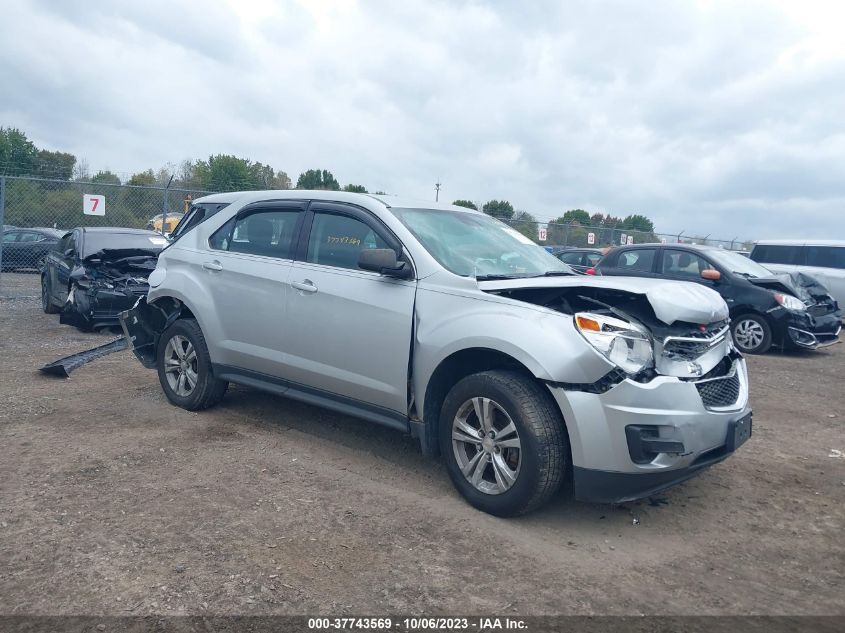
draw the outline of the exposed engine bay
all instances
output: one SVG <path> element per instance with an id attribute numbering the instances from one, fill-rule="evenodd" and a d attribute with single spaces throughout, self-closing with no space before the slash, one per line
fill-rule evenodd
<path id="1" fill-rule="evenodd" d="M 118 326 L 118 313 L 132 307 L 140 297 L 147 294 L 149 287 L 147 279 L 156 266 L 158 252 L 133 249 L 110 250 L 106 249 L 88 257 L 72 269 L 69 276 L 70 286 L 67 299 L 60 314 L 60 322 L 73 325 L 87 330 Z"/>
<path id="2" fill-rule="evenodd" d="M 702 293 L 700 287 L 684 284 L 666 284 L 639 292 L 613 287 L 613 282 L 593 285 L 539 285 L 507 288 L 501 283 L 495 289 L 479 286 L 488 292 L 541 306 L 576 317 L 577 322 L 583 314 L 604 316 L 619 328 L 629 324 L 644 334 L 642 344 L 652 348 L 654 361 L 648 367 L 630 372 L 628 377 L 639 382 L 648 382 L 657 375 L 672 376 L 684 379 L 695 379 L 706 375 L 718 368 L 725 358 L 740 358 L 731 341 L 727 306 L 722 299 L 710 291 Z M 730 371 L 730 362 L 724 369 Z"/>

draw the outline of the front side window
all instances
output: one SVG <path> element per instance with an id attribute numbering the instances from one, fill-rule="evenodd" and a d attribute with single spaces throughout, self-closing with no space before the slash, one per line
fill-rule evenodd
<path id="1" fill-rule="evenodd" d="M 18 241 L 21 242 L 35 242 L 40 241 L 44 239 L 40 234 L 32 232 L 25 232 L 20 234 Z"/>
<path id="2" fill-rule="evenodd" d="M 370 226 L 358 219 L 344 215 L 325 213 L 316 213 L 313 220 L 308 245 L 306 261 L 313 263 L 357 270 L 359 255 L 363 249 L 385 249 L 390 247 Z"/>
<path id="3" fill-rule="evenodd" d="M 821 246 L 806 246 L 806 265 L 811 266 L 841 269 L 845 269 L 845 247 Z"/>
<path id="4" fill-rule="evenodd" d="M 571 268 L 527 237 L 502 222 L 484 214 L 437 209 L 414 209 L 393 208 L 389 209 L 415 237 L 434 259 L 446 269 L 458 275 L 478 278 L 491 277 L 531 277 L 549 273 L 574 274 Z"/>
<path id="5" fill-rule="evenodd" d="M 624 270 L 642 272 L 651 272 L 656 251 L 653 249 L 639 249 L 619 253 L 617 261 L 617 267 Z"/>
<path id="6" fill-rule="evenodd" d="M 751 259 L 760 263 L 783 264 L 796 264 L 800 263 L 800 253 L 801 247 L 797 245 L 756 245 L 751 254 Z"/>
<path id="7" fill-rule="evenodd" d="M 665 249 L 663 256 L 663 273 L 667 275 L 696 279 L 700 277 L 702 271 L 714 268 L 705 259 L 694 253 L 672 249 Z"/>
<path id="8" fill-rule="evenodd" d="M 234 218 L 225 224 L 209 240 L 210 247 L 219 250 L 284 259 L 292 259 L 293 244 L 295 229 L 302 211 L 298 209 L 273 209 L 275 210 L 257 211 L 244 216 Z"/>

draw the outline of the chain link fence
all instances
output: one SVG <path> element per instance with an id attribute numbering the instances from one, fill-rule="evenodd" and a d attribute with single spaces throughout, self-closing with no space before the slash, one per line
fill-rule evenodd
<path id="1" fill-rule="evenodd" d="M 115 226 L 152 229 L 161 232 L 170 232 L 193 199 L 212 193 L 207 191 L 161 186 L 142 186 L 111 183 L 70 181 L 21 176 L 0 176 L 0 219 L 3 225 L 2 246 L 0 250 L 0 272 L 37 272 L 47 252 L 54 247 L 65 232 L 77 226 Z M 563 224 L 518 220 L 505 220 L 515 229 L 539 244 L 551 248 L 574 247 L 591 247 L 601 248 L 633 243 L 688 243 L 719 246 L 731 250 L 750 250 L 752 243 L 736 238 L 729 240 L 683 234 L 667 234 L 604 226 L 587 226 L 577 223 Z"/>
<path id="2" fill-rule="evenodd" d="M 24 177 L 0 176 L 0 219 L 3 225 L 2 244 L 0 251 L 0 272 L 38 272 L 47 252 L 54 248 L 63 234 L 76 226 L 114 226 L 170 232 L 192 201 L 211 192 L 158 186 L 141 186 L 94 182 L 85 182 Z"/>
<path id="3" fill-rule="evenodd" d="M 661 243 L 673 244 L 678 243 L 716 246 L 730 250 L 750 251 L 754 242 L 737 238 L 725 239 L 714 238 L 710 235 L 694 235 L 685 233 L 671 234 L 603 226 L 582 225 L 577 222 L 566 224 L 506 219 L 505 222 L 524 235 L 540 245 L 553 249 L 569 247 L 587 247 L 604 248 L 626 244 Z"/>

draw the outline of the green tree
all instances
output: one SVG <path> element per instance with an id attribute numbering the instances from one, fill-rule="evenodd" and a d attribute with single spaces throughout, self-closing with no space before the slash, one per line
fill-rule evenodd
<path id="1" fill-rule="evenodd" d="M 659 241 L 654 233 L 654 226 L 652 221 L 644 215 L 634 214 L 626 217 L 621 223 L 620 228 L 626 231 L 633 236 L 635 243 L 647 243 Z"/>
<path id="2" fill-rule="evenodd" d="M 126 184 L 137 186 L 154 186 L 158 184 L 157 179 L 151 168 L 146 171 L 134 174 L 129 179 Z"/>
<path id="3" fill-rule="evenodd" d="M 38 156 L 38 151 L 34 144 L 30 141 L 24 133 L 16 128 L 10 128 L 0 127 L 0 174 L 15 176 L 16 175 L 30 175 L 37 172 Z"/>
<path id="4" fill-rule="evenodd" d="M 91 183 L 102 184 L 109 184 L 120 185 L 121 181 L 119 177 L 115 174 L 108 170 L 103 171 L 98 171 L 91 179 Z"/>
<path id="5" fill-rule="evenodd" d="M 581 226 L 589 226 L 591 223 L 591 218 L 589 213 L 582 209 L 573 209 L 565 212 L 557 221 L 563 223 L 568 224 L 576 222 Z"/>
<path id="6" fill-rule="evenodd" d="M 484 213 L 500 219 L 508 220 L 514 216 L 514 208 L 510 202 L 503 200 L 491 200 L 483 205 L 482 210 Z"/>
<path id="7" fill-rule="evenodd" d="M 231 155 L 218 154 L 209 157 L 207 161 L 197 161 L 194 166 L 194 178 L 203 189 L 215 191 L 231 191 L 259 189 L 261 185 L 258 175 L 258 171 L 251 161 Z"/>
<path id="8" fill-rule="evenodd" d="M 478 209 L 477 205 L 471 201 L 467 200 L 459 199 L 452 202 L 453 205 L 462 207 L 472 209 L 477 211 Z"/>
<path id="9" fill-rule="evenodd" d="M 362 185 L 348 184 L 343 187 L 343 191 L 349 192 L 360 193 L 368 193 L 367 189 Z"/>
<path id="10" fill-rule="evenodd" d="M 514 213 L 512 219 L 507 223 L 515 229 L 533 241 L 537 242 L 539 238 L 538 233 L 538 224 L 536 218 L 529 212 L 523 210 L 519 210 Z"/>
<path id="11" fill-rule="evenodd" d="M 72 154 L 63 152 L 43 150 L 39 150 L 37 154 L 37 169 L 35 173 L 40 177 L 63 180 L 70 180 L 76 163 L 76 157 Z"/>
<path id="12" fill-rule="evenodd" d="M 332 190 L 336 191 L 340 189 L 339 183 L 335 178 L 332 173 L 327 170 L 310 169 L 299 175 L 296 187 L 298 189 L 323 190 Z"/>
<path id="13" fill-rule="evenodd" d="M 622 222 L 621 228 L 639 231 L 649 233 L 654 233 L 654 224 L 650 219 L 643 215 L 637 214 L 627 216 Z"/>

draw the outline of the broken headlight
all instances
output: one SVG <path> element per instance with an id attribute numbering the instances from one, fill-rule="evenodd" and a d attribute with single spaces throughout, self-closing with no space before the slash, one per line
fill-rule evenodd
<path id="1" fill-rule="evenodd" d="M 778 304 L 791 311 L 801 311 L 806 309 L 805 304 L 797 298 L 791 295 L 775 292 L 774 293 L 774 297 Z"/>
<path id="2" fill-rule="evenodd" d="M 575 314 L 574 319 L 576 327 L 586 340 L 612 363 L 627 373 L 633 375 L 653 365 L 652 343 L 647 332 L 638 326 L 615 317 L 591 313 L 582 312 Z"/>

